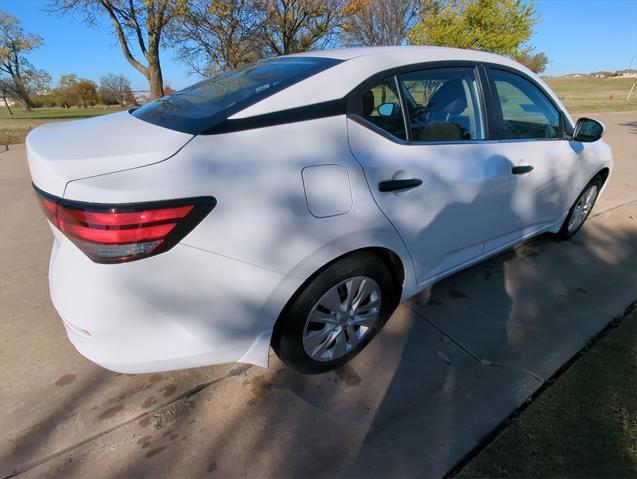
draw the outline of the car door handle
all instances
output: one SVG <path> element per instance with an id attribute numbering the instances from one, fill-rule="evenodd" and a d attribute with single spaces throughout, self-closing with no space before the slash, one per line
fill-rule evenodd
<path id="1" fill-rule="evenodd" d="M 380 192 L 387 192 L 400 190 L 404 190 L 420 186 L 424 182 L 420 179 L 416 178 L 410 178 L 412 179 L 389 180 L 380 182 L 378 186 Z"/>
<path id="2" fill-rule="evenodd" d="M 516 166 L 512 167 L 512 174 L 516 175 L 520 175 L 525 174 L 530 172 L 534 169 L 533 166 L 527 165 L 525 166 Z"/>

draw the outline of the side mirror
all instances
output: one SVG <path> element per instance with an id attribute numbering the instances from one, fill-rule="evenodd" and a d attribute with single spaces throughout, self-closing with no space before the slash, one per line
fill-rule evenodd
<path id="1" fill-rule="evenodd" d="M 582 142 L 594 142 L 600 139 L 603 135 L 605 128 L 601 122 L 593 119 L 582 117 L 577 122 L 574 130 L 573 137 L 574 140 Z"/>
<path id="2" fill-rule="evenodd" d="M 379 115 L 384 117 L 388 117 L 392 116 L 400 111 L 400 105 L 395 103 L 383 103 L 385 104 L 381 104 L 378 108 L 378 111 Z"/>

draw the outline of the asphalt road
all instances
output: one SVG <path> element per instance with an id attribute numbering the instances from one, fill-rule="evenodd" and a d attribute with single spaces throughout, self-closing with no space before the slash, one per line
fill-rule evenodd
<path id="1" fill-rule="evenodd" d="M 205 477 L 332 477 L 443 476 L 589 340 L 637 296 L 637 112 L 594 115 L 609 126 L 606 138 L 615 153 L 616 171 L 587 224 L 570 242 L 559 242 L 544 236 L 445 280 L 401 306 L 369 348 L 341 370 L 310 378 L 286 369 L 272 354 L 270 370 L 234 364 L 152 375 L 126 375 L 109 372 L 85 360 L 70 345 L 48 297 L 47 266 L 52 238 L 31 191 L 23 145 L 16 145 L 0 156 L 0 477 Z"/>

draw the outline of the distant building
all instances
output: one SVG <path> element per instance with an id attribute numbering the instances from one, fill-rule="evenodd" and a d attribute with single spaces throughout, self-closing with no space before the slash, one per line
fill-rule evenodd
<path id="1" fill-rule="evenodd" d="M 137 103 L 141 105 L 148 103 L 151 99 L 151 94 L 149 90 L 135 90 L 134 89 L 133 94 Z"/>
<path id="2" fill-rule="evenodd" d="M 637 70 L 635 69 L 626 69 L 624 70 L 620 70 L 616 72 L 613 76 L 622 77 L 637 77 Z"/>
<path id="3" fill-rule="evenodd" d="M 614 72 L 604 71 L 599 71 L 586 74 L 584 73 L 576 73 L 566 74 L 561 77 L 564 78 L 607 78 L 630 77 L 637 77 L 637 69 L 626 69 L 624 70 L 619 70 Z"/>

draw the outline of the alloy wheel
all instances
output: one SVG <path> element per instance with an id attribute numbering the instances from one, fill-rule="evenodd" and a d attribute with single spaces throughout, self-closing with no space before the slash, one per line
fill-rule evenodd
<path id="1" fill-rule="evenodd" d="M 588 216 L 594 205 L 598 194 L 598 189 L 597 185 L 591 185 L 580 197 L 575 206 L 569 220 L 567 228 L 569 233 L 577 230 L 584 222 Z"/>
<path id="2" fill-rule="evenodd" d="M 366 276 L 356 276 L 344 280 L 329 289 L 316 303 L 307 317 L 303 332 L 303 346 L 306 353 L 313 359 L 317 361 L 332 361 L 350 352 L 369 332 L 377 320 L 381 310 L 381 291 L 376 281 Z"/>

